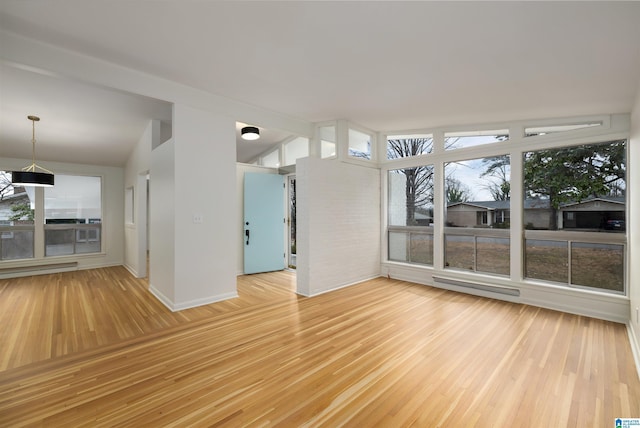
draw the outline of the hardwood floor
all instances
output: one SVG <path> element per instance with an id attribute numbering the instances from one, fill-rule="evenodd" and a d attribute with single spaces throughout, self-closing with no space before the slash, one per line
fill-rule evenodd
<path id="1" fill-rule="evenodd" d="M 124 269 L 114 268 L 0 282 L 0 339 L 3 369 L 0 373 L 0 426 L 376 426 L 475 426 L 482 427 L 519 426 L 535 427 L 612 426 L 615 417 L 640 417 L 640 386 L 624 325 L 532 307 L 492 300 L 381 278 L 309 299 L 294 295 L 294 278 L 285 272 L 239 278 L 239 298 L 173 314 L 149 296 L 144 281 L 133 280 Z"/>
<path id="2" fill-rule="evenodd" d="M 233 310 L 278 300 L 294 298 L 295 275 L 286 271 L 269 273 L 247 282 L 248 277 L 239 277 L 238 291 L 240 298 L 173 313 L 149 293 L 147 279 L 135 279 L 123 266 L 103 269 L 85 270 L 58 274 L 0 280 L 0 342 L 2 349 L 0 356 L 0 371 L 133 338 Z"/>

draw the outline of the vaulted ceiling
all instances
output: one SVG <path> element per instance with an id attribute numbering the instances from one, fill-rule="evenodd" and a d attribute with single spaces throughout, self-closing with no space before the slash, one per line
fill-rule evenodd
<path id="1" fill-rule="evenodd" d="M 185 84 L 218 95 L 311 122 L 343 118 L 376 130 L 415 129 L 436 126 L 548 117 L 630 112 L 640 81 L 640 2 L 234 2 L 180 1 L 98 2 L 79 1 L 5 0 L 0 5 L 0 29 Z M 2 156 L 29 157 L 30 124 L 27 114 L 42 115 L 36 130 L 42 159 L 122 165 L 149 118 L 170 120 L 170 104 L 89 84 L 36 73 L 4 61 L 1 70 L 0 137 Z"/>

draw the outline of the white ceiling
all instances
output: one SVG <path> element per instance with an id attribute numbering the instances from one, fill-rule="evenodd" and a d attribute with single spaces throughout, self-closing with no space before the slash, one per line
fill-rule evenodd
<path id="1" fill-rule="evenodd" d="M 171 104 L 55 77 L 32 72 L 0 64 L 1 88 L 2 100 L 0 104 L 0 138 L 3 157 L 31 158 L 32 122 L 26 118 L 29 114 L 38 116 L 41 120 L 35 124 L 36 152 L 38 160 L 119 166 L 123 165 L 148 124 L 149 117 L 171 122 Z"/>
<path id="2" fill-rule="evenodd" d="M 187 1 L 89 2 L 85 1 L 3 0 L 0 6 L 0 27 L 9 31 L 169 79 L 239 101 L 312 122 L 343 118 L 376 130 L 403 130 L 446 125 L 549 117 L 630 112 L 640 79 L 640 2 L 237 2 Z M 39 158 L 122 165 L 148 118 L 167 119 L 168 104 L 48 76 L 34 75 L 6 66 L 2 68 L 0 116 L 2 156 L 28 157 L 16 144 L 28 144 L 30 136 L 28 113 L 43 116 L 36 129 Z"/>

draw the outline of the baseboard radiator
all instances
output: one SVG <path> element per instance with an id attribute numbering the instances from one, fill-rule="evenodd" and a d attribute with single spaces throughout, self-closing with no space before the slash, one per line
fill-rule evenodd
<path id="1" fill-rule="evenodd" d="M 78 262 L 65 262 L 63 263 L 46 263 L 35 265 L 28 265 L 12 267 L 0 268 L 0 275 L 14 275 L 37 274 L 43 271 L 56 271 L 56 272 L 77 270 L 78 266 Z"/>
<path id="2" fill-rule="evenodd" d="M 452 285 L 454 286 L 474 289 L 499 294 L 513 296 L 520 296 L 520 290 L 516 288 L 496 285 L 482 284 L 471 282 L 439 277 L 433 276 L 434 286 L 442 285 L 445 288 Z"/>

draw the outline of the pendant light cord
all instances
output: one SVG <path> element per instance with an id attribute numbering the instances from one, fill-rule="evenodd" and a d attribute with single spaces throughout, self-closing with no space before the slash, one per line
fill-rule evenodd
<path id="1" fill-rule="evenodd" d="M 29 166 L 22 169 L 22 171 L 27 172 L 36 172 L 36 168 L 50 174 L 54 173 L 40 166 L 35 163 L 35 146 L 36 142 L 35 135 L 35 122 L 41 120 L 36 116 L 28 116 L 28 119 L 32 121 L 32 164 Z"/>
<path id="2" fill-rule="evenodd" d="M 35 120 L 33 119 L 31 119 L 32 123 L 32 165 L 34 168 L 34 173 L 35 171 L 35 165 L 36 167 L 35 158 L 35 142 L 36 144 L 35 135 Z"/>

